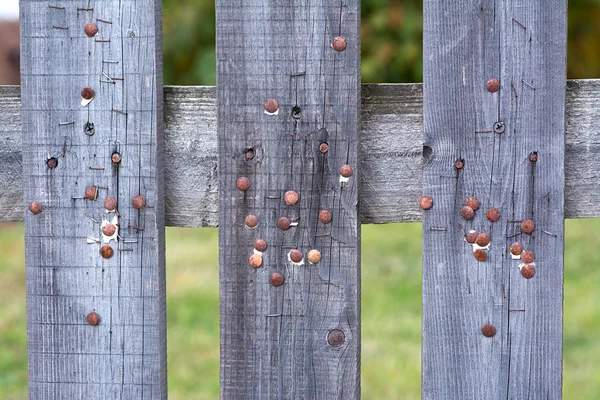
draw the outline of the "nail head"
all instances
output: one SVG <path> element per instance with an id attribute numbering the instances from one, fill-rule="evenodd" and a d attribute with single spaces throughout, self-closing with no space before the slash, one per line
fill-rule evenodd
<path id="1" fill-rule="evenodd" d="M 332 45 L 331 43 L 332 48 L 339 52 L 344 51 L 346 48 L 347 44 L 345 38 L 344 38 L 340 36 L 336 36 L 332 41 Z"/>
<path id="2" fill-rule="evenodd" d="M 490 324 L 486 324 L 482 326 L 481 330 L 482 334 L 486 337 L 491 337 L 495 336 L 496 332 L 496 328 L 492 325 Z"/>
<path id="3" fill-rule="evenodd" d="M 53 157 L 52 157 L 47 160 L 47 167 L 50 169 L 54 169 L 58 166 L 58 162 L 57 158 Z"/>
<path id="4" fill-rule="evenodd" d="M 97 199 L 97 194 L 98 194 L 96 186 L 90 186 L 86 188 L 85 193 L 84 195 L 85 199 L 92 200 L 92 201 Z"/>
<path id="5" fill-rule="evenodd" d="M 327 339 L 327 341 L 330 346 L 334 348 L 338 348 L 342 346 L 345 342 L 345 334 L 342 330 L 338 329 L 333 329 L 328 332 Z"/>
<path id="6" fill-rule="evenodd" d="M 262 266 L 262 262 L 263 262 L 262 256 L 261 256 L 257 254 L 252 254 L 249 259 L 249 263 L 251 267 L 256 268 L 258 268 Z"/>
<path id="7" fill-rule="evenodd" d="M 30 213 L 34 215 L 38 215 L 42 212 L 43 208 L 42 204 L 40 202 L 34 201 L 36 202 L 32 202 L 29 206 L 29 209 Z"/>
<path id="8" fill-rule="evenodd" d="M 258 251 L 260 252 L 264 252 L 267 248 L 268 247 L 266 241 L 263 239 L 257 239 L 254 244 L 254 248 Z"/>
<path id="9" fill-rule="evenodd" d="M 254 215 L 247 215 L 245 219 L 245 225 L 249 228 L 255 228 L 258 224 L 258 218 Z"/>
<path id="10" fill-rule="evenodd" d="M 327 143 L 321 143 L 319 147 L 319 151 L 323 154 L 326 154 L 328 151 L 329 147 Z"/>
<path id="11" fill-rule="evenodd" d="M 472 220 L 474 217 L 474 210 L 469 206 L 463 206 L 461 209 L 460 214 L 463 219 L 468 220 Z"/>
<path id="12" fill-rule="evenodd" d="M 117 164 L 119 164 L 120 163 L 122 158 L 121 157 L 120 153 L 116 152 L 114 152 L 111 157 L 111 159 L 112 163 Z"/>
<path id="13" fill-rule="evenodd" d="M 279 106 L 277 100 L 273 99 L 269 99 L 264 102 L 264 108 L 267 113 L 273 114 L 277 112 L 279 108 Z"/>
<path id="14" fill-rule="evenodd" d="M 346 178 L 350 178 L 353 174 L 353 170 L 351 166 L 349 165 L 343 165 L 340 169 L 340 173 L 342 177 Z"/>
<path id="15" fill-rule="evenodd" d="M 246 177 L 242 176 L 237 179 L 236 184 L 237 189 L 241 191 L 246 191 L 249 189 L 251 185 L 250 180 Z"/>
<path id="16" fill-rule="evenodd" d="M 526 264 L 522 266 L 520 271 L 522 276 L 526 279 L 530 279 L 534 277 L 536 273 L 535 267 L 532 265 L 530 264 Z"/>
<path id="17" fill-rule="evenodd" d="M 270 282 L 272 285 L 277 287 L 282 285 L 284 282 L 284 278 L 282 274 L 278 273 L 272 273 L 270 277 Z"/>
<path id="18" fill-rule="evenodd" d="M 498 91 L 500 87 L 500 83 L 497 79 L 493 78 L 489 80 L 488 80 L 486 84 L 486 87 L 489 92 L 494 93 Z"/>
<path id="19" fill-rule="evenodd" d="M 529 250 L 526 250 L 522 252 L 520 256 L 522 261 L 527 264 L 529 264 L 533 262 L 534 260 L 534 254 L 533 252 Z"/>
<path id="20" fill-rule="evenodd" d="M 112 224 L 113 223 L 109 223 L 105 225 L 101 228 L 101 229 L 104 235 L 109 237 L 114 235 L 115 234 L 117 229 L 116 225 Z"/>
<path id="21" fill-rule="evenodd" d="M 535 225 L 533 221 L 529 219 L 526 219 L 522 221 L 521 226 L 521 230 L 526 233 L 532 233 L 535 227 Z"/>
<path id="22" fill-rule="evenodd" d="M 465 205 L 468 206 L 474 210 L 472 211 L 476 211 L 479 207 L 479 202 L 477 198 L 473 197 L 466 198 Z"/>
<path id="23" fill-rule="evenodd" d="M 104 201 L 104 208 L 108 211 L 113 211 L 115 210 L 117 206 L 117 202 L 115 198 L 113 197 L 106 197 Z"/>
<path id="24" fill-rule="evenodd" d="M 491 241 L 491 240 L 490 236 L 486 233 L 479 233 L 476 240 L 477 245 L 481 246 L 482 247 L 486 247 Z"/>
<path id="25" fill-rule="evenodd" d="M 100 323 L 100 315 L 95 312 L 90 312 L 87 316 L 87 318 L 86 318 L 89 325 L 96 326 Z"/>
<path id="26" fill-rule="evenodd" d="M 501 213 L 499 209 L 495 208 L 489 208 L 486 212 L 486 216 L 489 221 L 492 222 L 496 222 L 500 219 L 501 215 Z"/>
<path id="27" fill-rule="evenodd" d="M 529 161 L 532 163 L 536 163 L 538 158 L 538 153 L 536 152 L 531 152 L 529 155 Z"/>
<path id="28" fill-rule="evenodd" d="M 297 263 L 298 263 L 302 262 L 303 258 L 302 252 L 298 250 L 295 249 L 290 251 L 289 256 L 292 262 Z"/>
<path id="29" fill-rule="evenodd" d="M 98 32 L 98 28 L 96 24 L 89 22 L 91 23 L 87 23 L 84 27 L 84 31 L 87 36 L 91 38 L 92 37 L 96 36 L 96 35 Z"/>
<path id="30" fill-rule="evenodd" d="M 519 242 L 515 242 L 510 245 L 509 250 L 511 254 L 516 256 L 520 256 L 523 251 L 523 245 Z"/>
<path id="31" fill-rule="evenodd" d="M 478 236 L 478 232 L 473 230 L 466 233 L 465 234 L 465 241 L 470 244 L 475 244 Z"/>
<path id="32" fill-rule="evenodd" d="M 455 162 L 455 168 L 459 170 L 464 168 L 464 160 L 462 159 L 457 159 Z"/>
<path id="33" fill-rule="evenodd" d="M 484 250 L 480 249 L 476 249 L 473 253 L 474 257 L 479 261 L 483 261 L 482 262 L 487 260 L 487 254 Z"/>
<path id="34" fill-rule="evenodd" d="M 280 217 L 277 224 L 279 229 L 284 230 L 284 231 L 289 229 L 291 225 L 291 221 L 286 217 Z"/>
<path id="35" fill-rule="evenodd" d="M 319 213 L 319 221 L 324 224 L 327 224 L 331 222 L 332 220 L 332 213 L 328 210 L 321 210 Z"/>
<path id="36" fill-rule="evenodd" d="M 293 191 L 290 190 L 290 191 L 285 192 L 284 196 L 284 200 L 287 205 L 294 205 L 298 202 L 299 198 L 299 196 L 297 192 Z"/>
<path id="37" fill-rule="evenodd" d="M 427 210 L 431 209 L 433 205 L 433 201 L 432 197 L 428 196 L 422 196 L 419 202 L 420 206 L 423 210 Z"/>
<path id="38" fill-rule="evenodd" d="M 321 253 L 319 250 L 313 249 L 314 250 L 310 250 L 307 255 L 308 261 L 313 264 L 316 264 L 320 262 L 321 258 Z"/>
<path id="39" fill-rule="evenodd" d="M 112 257 L 114 253 L 113 248 L 107 245 L 103 245 L 100 250 L 100 254 L 103 258 L 108 259 Z"/>
<path id="40" fill-rule="evenodd" d="M 81 90 L 81 97 L 86 100 L 90 100 L 94 98 L 95 97 L 95 93 L 93 89 L 91 87 L 87 86 Z"/>
<path id="41" fill-rule="evenodd" d="M 144 209 L 146 205 L 146 201 L 144 197 L 140 195 L 138 195 L 132 198 L 132 205 L 135 209 L 140 210 Z"/>

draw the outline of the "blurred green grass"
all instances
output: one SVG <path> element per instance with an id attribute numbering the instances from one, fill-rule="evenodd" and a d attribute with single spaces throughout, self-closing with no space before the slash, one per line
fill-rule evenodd
<path id="1" fill-rule="evenodd" d="M 362 399 L 420 399 L 421 325 L 421 224 L 363 225 L 362 243 Z M 174 399 L 219 399 L 218 229 L 168 228 L 167 233 L 167 298 L 169 398 Z M 587 399 L 600 398 L 600 345 L 597 332 L 600 321 L 600 252 L 595 252 L 600 225 L 600 219 L 567 220 L 565 260 L 564 373 L 563 395 L 565 399 Z M 22 224 L 0 224 L 0 350 L 0 399 L 26 399 L 27 378 L 24 253 Z"/>

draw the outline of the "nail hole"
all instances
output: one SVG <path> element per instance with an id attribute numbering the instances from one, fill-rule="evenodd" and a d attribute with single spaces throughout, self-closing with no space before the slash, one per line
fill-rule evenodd
<path id="1" fill-rule="evenodd" d="M 252 160 L 254 158 L 255 154 L 255 152 L 253 148 L 246 148 L 245 150 L 244 148 L 243 154 L 245 155 L 245 159 L 248 161 Z"/>
<path id="2" fill-rule="evenodd" d="M 84 126 L 84 133 L 89 136 L 91 136 L 95 134 L 94 124 L 88 121 Z"/>
<path id="3" fill-rule="evenodd" d="M 432 149 L 430 146 L 423 146 L 423 157 L 425 158 L 429 158 L 431 155 L 433 150 Z"/>
<path id="4" fill-rule="evenodd" d="M 53 169 L 55 169 L 58 165 L 58 159 L 54 157 L 47 159 L 47 164 L 48 168 Z"/>
<path id="5" fill-rule="evenodd" d="M 295 119 L 300 119 L 301 117 L 301 108 L 298 106 L 294 106 L 292 109 L 292 117 Z"/>

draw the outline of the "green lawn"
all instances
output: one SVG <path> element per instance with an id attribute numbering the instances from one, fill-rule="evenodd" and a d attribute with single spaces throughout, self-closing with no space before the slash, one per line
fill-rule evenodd
<path id="1" fill-rule="evenodd" d="M 401 225 L 363 226 L 362 275 L 362 377 L 363 399 L 418 399 L 420 395 L 421 279 L 421 224 L 402 224 Z M 168 366 L 170 399 L 217 399 L 219 391 L 218 284 L 217 230 L 168 228 L 167 233 Z M 564 399 L 585 399 L 600 398 L 600 344 L 598 332 L 600 320 L 600 254 L 593 250 L 598 244 L 596 236 L 600 231 L 600 220 L 575 220 L 567 222 L 567 242 L 565 254 Z M 0 225 L 0 361 L 0 399 L 26 399 L 26 365 L 25 284 L 22 224 Z"/>

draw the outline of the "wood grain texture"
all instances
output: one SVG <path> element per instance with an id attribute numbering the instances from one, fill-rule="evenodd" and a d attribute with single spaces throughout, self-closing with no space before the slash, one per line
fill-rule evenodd
<path id="1" fill-rule="evenodd" d="M 422 213 L 418 203 L 422 188 L 422 175 L 421 170 L 423 121 L 421 84 L 364 84 L 362 88 L 362 105 L 360 214 L 362 223 L 421 222 Z M 168 226 L 199 227 L 216 227 L 218 223 L 218 185 L 215 87 L 165 87 L 165 135 L 166 221 Z M 587 218 L 600 216 L 600 189 L 595 171 L 600 171 L 600 144 L 596 139 L 596 121 L 600 120 L 600 80 L 569 80 L 567 87 L 566 107 L 565 198 L 565 218 Z M 22 182 L 20 107 L 20 88 L 13 86 L 0 86 L 0 195 L 0 221 L 17 221 L 23 218 L 21 205 L 23 189 Z"/>
<path id="2" fill-rule="evenodd" d="M 226 399 L 357 399 L 360 394 L 360 260 L 358 207 L 360 82 L 359 2 L 292 1 L 284 3 L 255 0 L 217 0 L 217 86 L 220 201 L 219 227 L 220 241 L 221 361 L 221 398 Z M 257 238 L 266 240 L 268 247 L 262 257 L 262 267 L 255 269 L 248 264 Z M 327 344 L 328 331 L 341 328 L 346 340 L 337 348 Z M 278 115 L 266 115 L 263 103 L 271 97 L 279 102 Z M 337 35 L 343 35 L 348 43 L 345 51 L 337 52 L 330 45 Z M 340 183 L 340 167 L 346 164 L 353 168 L 355 174 L 345 183 Z M 300 196 L 296 205 L 285 205 L 284 192 L 294 189 Z M 249 177 L 251 188 L 244 192 L 236 189 L 236 180 L 242 176 Z M 318 214 L 323 208 L 331 211 L 334 220 L 328 224 L 319 223 Z M 323 259 L 317 264 L 308 263 L 307 254 L 312 248 L 320 251 Z M 282 286 L 271 286 L 269 279 L 272 273 L 280 273 L 286 278 Z M 258 217 L 259 225 L 254 230 L 244 226 L 245 217 L 251 214 Z M 304 262 L 296 264 L 288 260 L 291 249 L 302 251 Z M 279 217 L 288 217 L 294 223 L 286 232 L 277 228 Z M 325 155 L 318 150 L 323 141 L 330 145 Z M 254 149 L 254 158 L 247 161 L 245 149 Z"/>
<path id="3" fill-rule="evenodd" d="M 65 2 L 22 0 L 21 4 L 22 156 L 25 210 L 31 202 L 40 202 L 44 208 L 38 216 L 25 211 L 29 387 L 29 399 L 166 399 L 166 355 L 163 144 L 161 2 L 152 0 L 69 1 Z M 88 238 L 102 240 L 100 225 L 105 219 L 114 222 L 115 213 L 107 213 L 103 205 L 107 196 L 116 197 L 120 240 L 107 243 L 115 254 L 110 258 L 100 257 L 100 243 L 88 243 Z M 81 91 L 86 85 L 93 88 L 96 96 L 86 108 L 81 105 Z M 133 209 L 132 198 L 137 195 L 145 196 L 147 206 L 142 210 Z M 87 37 L 83 27 L 90 22 L 97 23 L 99 29 L 96 37 Z M 83 199 L 86 188 L 99 184 L 97 199 Z M 89 324 L 87 317 L 92 310 L 101 317 L 98 325 Z M 120 165 L 112 165 L 111 156 L 115 150 L 122 154 Z M 94 123 L 94 135 L 84 133 L 84 124 Z M 55 169 L 48 168 L 47 160 L 53 157 L 59 162 Z M 18 165 L 19 155 L 12 149 L 11 162 Z M 14 149 L 17 138 L 13 137 L 8 147 Z M 132 223 L 144 230 L 128 228 Z"/>
<path id="4" fill-rule="evenodd" d="M 561 398 L 562 334 L 565 120 L 566 64 L 566 1 L 465 1 L 460 5 L 427 0 L 424 5 L 424 144 L 432 149 L 424 161 L 424 193 L 433 197 L 434 207 L 423 214 L 423 399 L 492 399 Z M 536 275 L 528 280 L 522 277 L 519 268 L 521 261 L 512 259 L 508 249 L 513 241 L 519 241 L 535 254 Z M 472 229 L 491 235 L 491 246 L 487 253 L 487 261 L 476 261 L 471 246 L 464 242 L 460 225 L 466 230 Z M 480 207 L 471 221 L 461 219 L 460 211 L 466 199 L 472 196 L 479 198 Z M 510 220 L 535 220 L 536 227 L 532 235 L 521 233 L 509 238 L 521 225 Z M 486 210 L 492 207 L 499 209 L 502 217 L 495 224 L 486 219 Z M 502 89 L 494 94 L 485 89 L 489 78 L 498 78 Z M 497 331 L 493 338 L 481 334 L 484 324 L 492 324 Z M 498 120 L 506 125 L 503 133 L 489 132 Z M 453 164 L 457 158 L 465 158 L 465 168 L 457 172 Z M 529 162 L 530 152 L 538 152 L 538 163 Z"/>

